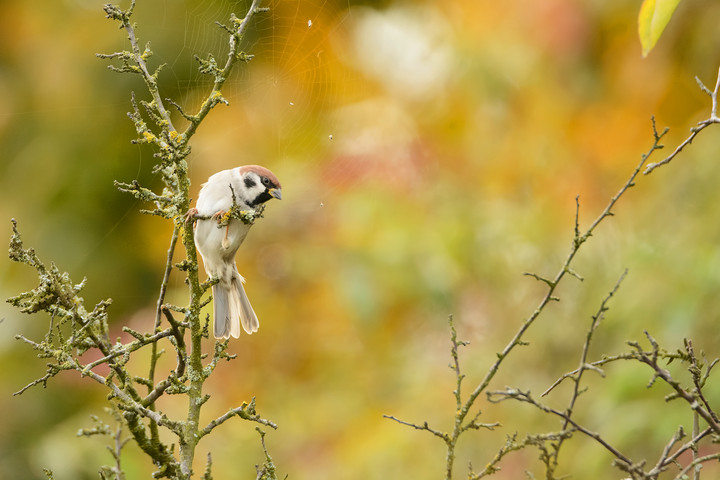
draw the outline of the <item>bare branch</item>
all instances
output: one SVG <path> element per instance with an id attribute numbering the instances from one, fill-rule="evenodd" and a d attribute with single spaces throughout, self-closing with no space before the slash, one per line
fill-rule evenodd
<path id="1" fill-rule="evenodd" d="M 638 360 L 648 365 L 654 370 L 655 378 L 659 378 L 672 387 L 678 397 L 683 399 L 709 426 L 713 430 L 715 434 L 720 434 L 720 424 L 714 417 L 714 412 L 705 408 L 696 395 L 683 389 L 679 382 L 673 378 L 669 372 L 661 367 L 658 363 L 658 358 L 660 357 L 659 348 L 657 344 L 647 331 L 645 333 L 654 348 L 649 356 L 646 352 L 638 351 Z"/>
<path id="2" fill-rule="evenodd" d="M 600 444 L 628 467 L 633 467 L 634 465 L 631 459 L 622 453 L 607 441 L 598 433 L 592 431 L 579 424 L 566 413 L 557 410 L 536 401 L 531 397 L 530 393 L 508 388 L 504 391 L 496 391 L 487 393 L 489 401 L 496 403 L 509 399 L 514 399 L 532 405 L 544 412 L 560 417 L 567 424 L 571 425 L 576 430 L 591 438 Z"/>
<path id="3" fill-rule="evenodd" d="M 711 98 L 711 109 L 710 116 L 706 119 L 699 122 L 695 127 L 691 128 L 690 134 L 672 153 L 662 160 L 658 162 L 648 164 L 644 172 L 645 176 L 657 168 L 670 162 L 687 146 L 691 143 L 699 133 L 709 126 L 715 124 L 720 123 L 720 119 L 717 114 L 718 104 L 718 94 L 720 90 L 720 67 L 719 69 L 714 90 L 710 91 L 696 76 L 696 79 L 702 91 L 708 94 Z"/>
<path id="4" fill-rule="evenodd" d="M 431 433 L 446 442 L 446 443 L 450 441 L 450 437 L 445 433 L 441 432 L 430 427 L 427 421 L 420 425 L 404 421 L 397 418 L 391 415 L 383 415 L 384 418 L 390 419 L 395 421 L 400 424 L 408 426 L 418 430 L 422 430 L 427 431 Z"/>
<path id="5" fill-rule="evenodd" d="M 230 410 L 226 413 L 210 422 L 208 425 L 198 432 L 200 438 L 210 433 L 212 430 L 226 421 L 236 416 L 246 420 L 253 421 L 277 430 L 277 425 L 273 422 L 259 416 L 255 411 L 255 400 L 254 396 L 250 403 L 244 403 L 239 407 Z"/>

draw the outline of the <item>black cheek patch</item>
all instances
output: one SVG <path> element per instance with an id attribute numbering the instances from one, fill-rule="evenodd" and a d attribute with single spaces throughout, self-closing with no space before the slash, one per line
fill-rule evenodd
<path id="1" fill-rule="evenodd" d="M 244 183 L 247 188 L 249 189 L 255 186 L 256 184 L 256 183 L 252 178 L 246 177 L 244 179 Z"/>
<path id="2" fill-rule="evenodd" d="M 252 203 L 251 205 L 252 207 L 256 207 L 258 205 L 266 202 L 274 197 L 266 191 L 259 194 Z"/>

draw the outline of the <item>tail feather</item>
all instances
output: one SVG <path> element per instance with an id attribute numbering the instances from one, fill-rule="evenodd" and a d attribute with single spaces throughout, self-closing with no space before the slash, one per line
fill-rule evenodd
<path id="1" fill-rule="evenodd" d="M 259 321 L 244 290 L 242 283 L 242 278 L 238 275 L 232 279 L 230 289 L 219 283 L 213 286 L 212 289 L 214 309 L 214 334 L 215 338 L 228 338 L 231 336 L 235 338 L 239 338 L 241 331 L 241 326 L 249 334 L 256 332 L 259 327 Z"/>
<path id="2" fill-rule="evenodd" d="M 214 338 L 229 338 L 231 331 L 231 327 L 232 319 L 230 302 L 231 300 L 230 290 L 218 284 L 212 286 L 212 290 L 214 309 L 213 308 L 214 318 Z"/>
<path id="3" fill-rule="evenodd" d="M 249 335 L 257 331 L 259 327 L 259 321 L 252 307 L 244 289 L 242 279 L 239 275 L 233 279 L 234 293 L 238 308 L 238 313 L 239 315 L 234 318 L 239 318 L 242 324 L 242 327 Z M 236 327 L 239 336 L 239 323 Z"/>

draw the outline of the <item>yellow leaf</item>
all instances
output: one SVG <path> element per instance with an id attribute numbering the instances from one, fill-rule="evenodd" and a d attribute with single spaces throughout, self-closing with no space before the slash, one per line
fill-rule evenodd
<path id="1" fill-rule="evenodd" d="M 644 0 L 641 7 L 638 19 L 638 31 L 641 44 L 643 57 L 646 57 L 655 45 L 663 32 L 678 5 L 681 0 Z"/>

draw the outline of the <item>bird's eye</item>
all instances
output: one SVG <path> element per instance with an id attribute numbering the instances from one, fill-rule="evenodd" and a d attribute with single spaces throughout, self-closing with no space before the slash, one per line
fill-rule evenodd
<path id="1" fill-rule="evenodd" d="M 268 186 L 270 186 L 270 182 L 269 178 L 265 177 L 262 177 L 262 181 L 263 185 Z"/>

